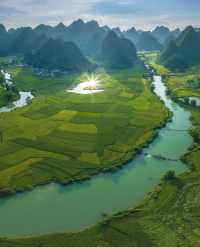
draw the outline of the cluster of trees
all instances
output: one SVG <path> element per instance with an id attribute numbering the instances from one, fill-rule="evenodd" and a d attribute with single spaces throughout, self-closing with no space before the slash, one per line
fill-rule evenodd
<path id="1" fill-rule="evenodd" d="M 196 77 L 196 78 L 188 80 L 187 82 L 188 86 L 195 89 L 199 89 L 200 91 L 200 77 Z"/>
<path id="2" fill-rule="evenodd" d="M 164 173 L 163 180 L 164 181 L 170 181 L 168 182 L 175 180 L 177 178 L 175 172 L 176 171 L 170 170 L 168 172 L 167 171 L 165 175 Z"/>
<path id="3" fill-rule="evenodd" d="M 3 89 L 3 94 L 1 95 L 0 96 L 4 98 L 5 105 L 6 104 L 9 102 L 11 102 L 18 98 L 19 93 L 15 85 L 9 85 L 5 83 L 5 79 L 3 74 L 0 71 L 0 84 L 2 91 Z"/>
<path id="4" fill-rule="evenodd" d="M 188 105 L 195 106 L 197 105 L 197 103 L 195 99 L 191 99 L 187 97 L 184 97 L 183 99 L 184 103 Z"/>
<path id="5" fill-rule="evenodd" d="M 4 95 L 6 102 L 12 102 L 18 98 L 19 94 L 18 90 L 15 85 L 10 85 L 8 86 L 7 84 L 6 89 L 6 91 Z"/>
<path id="6" fill-rule="evenodd" d="M 0 84 L 3 85 L 5 81 L 3 74 L 0 72 Z"/>

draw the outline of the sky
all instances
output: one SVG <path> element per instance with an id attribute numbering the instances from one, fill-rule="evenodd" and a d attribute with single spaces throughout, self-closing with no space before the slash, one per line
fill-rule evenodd
<path id="1" fill-rule="evenodd" d="M 41 23 L 51 25 L 56 25 L 61 22 L 68 26 L 73 21 L 80 18 L 85 21 L 96 20 L 102 25 L 107 25 L 111 27 L 119 27 L 124 30 L 134 26 L 139 29 L 149 30 L 158 25 L 164 25 L 173 29 L 177 27 L 183 28 L 189 25 L 200 27 L 200 0 L 0 0 L 0 23 L 3 23 L 7 28 L 23 26 L 32 26 L 34 27 Z"/>

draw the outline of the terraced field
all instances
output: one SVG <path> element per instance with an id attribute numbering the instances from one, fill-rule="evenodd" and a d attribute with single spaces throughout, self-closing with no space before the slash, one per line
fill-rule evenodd
<path id="1" fill-rule="evenodd" d="M 5 247 L 19 247 L 24 246 L 35 247 L 39 246 L 58 247 L 66 246 L 70 247 L 79 246 L 92 247 L 127 246 L 144 247 L 148 246 L 177 247 L 196 247 L 200 246 L 200 232 L 199 217 L 200 199 L 199 201 L 200 185 L 199 179 L 200 173 L 200 140 L 199 136 L 200 114 L 199 108 L 185 105 L 192 115 L 193 129 L 190 131 L 194 138 L 194 145 L 184 157 L 190 167 L 190 171 L 178 177 L 168 180 L 163 180 L 147 198 L 142 204 L 135 209 L 116 216 L 88 230 L 78 233 L 58 234 L 33 238 L 13 240 L 1 239 L 0 246 Z M 126 102 L 127 106 L 133 107 L 131 111 L 123 114 L 129 119 L 129 123 L 133 124 L 138 128 L 139 119 L 145 118 L 142 124 L 148 123 L 150 128 L 153 124 L 153 119 L 155 122 L 156 117 L 152 119 L 145 111 L 148 107 L 149 102 L 155 104 L 156 100 L 152 94 L 149 99 L 148 83 L 142 79 L 143 90 L 139 91 L 139 86 L 130 82 L 136 81 L 137 77 L 131 76 L 132 80 L 121 80 L 126 83 L 121 84 L 119 74 L 112 77 L 112 83 L 106 83 L 107 90 L 105 94 L 107 94 L 112 86 L 118 84 L 123 88 L 123 92 L 118 93 L 118 103 L 123 104 Z M 188 88 L 188 83 L 184 84 L 184 80 L 180 80 L 181 75 L 167 72 L 166 82 L 170 89 L 170 94 L 179 97 L 184 90 L 184 96 L 190 96 L 192 88 Z M 79 111 L 76 115 L 72 117 L 68 127 L 73 130 L 75 124 L 84 124 L 83 130 L 87 124 L 91 124 L 91 121 L 85 121 L 85 113 L 88 118 L 102 113 L 93 112 L 87 113 L 83 111 Z M 138 114 L 137 102 L 143 99 L 146 103 L 139 110 L 146 114 Z M 97 128 L 97 134 L 100 127 L 93 127 L 90 130 L 93 136 Z M 159 68 L 161 72 L 166 70 L 159 65 L 155 65 L 154 69 Z M 127 78 L 125 74 L 130 78 L 130 73 L 125 72 L 122 78 Z M 192 73 L 188 71 L 183 78 L 187 78 Z M 60 118 L 64 113 L 57 113 L 56 117 Z M 148 97 L 143 97 L 145 91 L 147 93 Z M 126 129 L 131 128 L 128 123 Z M 95 126 L 99 126 L 96 121 Z M 102 95 L 97 97 L 106 97 Z M 34 101 L 33 105 L 28 107 L 34 107 Z M 199 76 L 198 73 L 194 77 Z M 151 100 L 153 96 L 154 101 Z M 195 89 L 194 93 L 197 93 Z"/>
<path id="2" fill-rule="evenodd" d="M 80 95 L 66 92 L 67 88 L 84 80 L 87 74 L 53 77 L 37 77 L 30 69 L 14 68 L 9 69 L 19 90 L 31 91 L 35 93 L 36 97 L 30 105 L 24 108 L 18 109 L 10 113 L 4 113 L 0 115 L 0 127 L 2 134 L 0 146 L 0 185 L 1 195 L 29 189 L 36 185 L 48 183 L 53 181 L 66 184 L 75 180 L 83 179 L 102 171 L 120 166 L 134 155 L 138 149 L 153 137 L 154 129 L 160 126 L 168 116 L 167 111 L 156 96 L 152 94 L 149 80 L 142 77 L 145 71 L 141 64 L 133 70 L 112 73 L 99 72 L 104 92 L 93 95 Z"/>
<path id="3" fill-rule="evenodd" d="M 58 247 L 66 246 L 70 247 L 79 246 L 90 247 L 96 246 L 101 247 L 107 247 L 112 246 L 116 247 L 127 246 L 143 247 L 158 246 L 166 247 L 170 246 L 175 247 L 196 247 L 200 246 L 200 230 L 199 217 L 200 199 L 199 201 L 200 185 L 199 179 L 200 173 L 200 140 L 199 136 L 200 114 L 199 108 L 185 105 L 192 115 L 193 129 L 190 131 L 194 138 L 194 144 L 184 158 L 190 166 L 190 171 L 178 177 L 168 180 L 163 180 L 141 205 L 135 209 L 116 216 L 111 219 L 105 221 L 97 226 L 85 231 L 79 233 L 59 234 L 34 238 L 11 240 L 1 239 L 0 246 L 5 247 L 18 247 L 25 246 L 34 247 L 39 246 Z M 174 95 L 179 95 L 179 91 L 180 85 L 178 80 L 171 83 L 175 78 L 173 73 L 172 77 L 169 76 L 166 81 L 170 88 L 170 93 Z M 188 87 L 184 86 L 182 79 L 181 86 L 187 92 Z M 190 96 L 190 88 L 187 95 Z M 128 95 L 131 95 L 129 90 Z M 179 77 L 178 73 L 176 76 Z M 187 76 L 185 71 L 185 76 Z"/>
<path id="4" fill-rule="evenodd" d="M 178 99 L 178 98 L 191 97 L 199 97 L 200 93 L 200 67 L 195 67 L 197 68 L 193 68 L 184 72 L 166 74 L 165 77 L 166 82 L 170 90 L 171 94 L 171 96 Z"/>

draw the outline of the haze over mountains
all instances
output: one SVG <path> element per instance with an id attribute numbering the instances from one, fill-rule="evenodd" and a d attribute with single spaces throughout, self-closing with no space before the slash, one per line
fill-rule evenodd
<path id="1" fill-rule="evenodd" d="M 45 44 L 40 47 L 35 53 L 30 53 L 25 56 L 25 61 L 32 66 L 37 68 L 41 68 L 49 70 L 60 70 L 64 71 L 64 70 L 73 72 L 82 71 L 87 71 L 92 70 L 93 66 L 82 54 L 80 50 L 74 43 L 70 42 L 66 42 L 60 39 L 55 40 L 53 39 L 49 39 Z"/>
<path id="2" fill-rule="evenodd" d="M 81 50 L 85 55 L 92 55 L 99 52 L 102 44 L 107 34 L 111 29 L 107 26 L 100 27 L 98 23 L 95 21 L 84 22 L 80 19 L 73 22 L 71 25 L 67 26 L 61 23 L 54 27 L 42 24 L 33 29 L 29 27 L 25 27 L 14 29 L 9 29 L 7 33 L 5 27 L 1 24 L 0 31 L 0 46 L 1 48 L 0 55 L 12 53 L 24 53 L 28 46 L 30 50 L 34 49 L 33 44 L 36 43 L 34 39 L 39 39 L 38 46 L 44 43 L 44 41 L 50 38 L 55 39 L 62 39 L 65 41 L 71 41 L 75 43 Z M 133 28 L 126 31 L 122 31 L 118 28 L 112 29 L 117 35 L 122 36 L 129 39 L 136 45 L 140 39 L 142 39 L 143 35 L 147 33 L 149 37 L 155 44 L 152 45 L 153 49 L 159 49 L 164 42 L 170 37 L 172 37 L 175 31 L 171 31 L 167 28 L 163 27 L 157 27 L 153 32 L 147 32 Z M 147 49 L 144 43 L 141 49 L 145 49 L 150 50 L 147 43 Z M 180 30 L 176 30 L 176 32 L 180 33 Z M 22 43 L 18 41 L 24 41 Z"/>
<path id="3" fill-rule="evenodd" d="M 42 24 L 35 28 L 27 27 L 23 27 L 15 29 L 6 30 L 4 26 L 0 24 L 0 56 L 15 55 L 20 55 L 25 57 L 25 61 L 33 66 L 42 67 L 48 69 L 52 68 L 56 69 L 81 70 L 84 68 L 91 68 L 91 64 L 86 57 L 91 57 L 101 63 L 110 68 L 121 68 L 133 66 L 137 59 L 136 50 L 141 51 L 163 51 L 160 61 L 167 66 L 172 64 L 181 63 L 183 68 L 193 64 L 199 63 L 199 53 L 193 55 L 190 60 L 185 50 L 189 47 L 197 47 L 194 49 L 199 49 L 199 42 L 197 42 L 200 33 L 198 28 L 182 32 L 178 29 L 171 31 L 167 27 L 161 26 L 156 27 L 153 31 L 136 30 L 134 27 L 126 31 L 122 31 L 118 28 L 111 29 L 107 26 L 102 27 L 95 21 L 84 22 L 80 19 L 67 26 L 61 23 L 54 27 Z M 59 49 L 59 45 L 63 48 L 63 54 Z M 55 57 L 50 60 L 50 54 Z M 65 54 L 66 59 L 64 62 L 63 55 Z M 53 49 L 49 48 L 52 44 Z M 191 36 L 190 39 L 185 37 Z M 56 65 L 59 61 L 60 65 Z M 175 55 L 171 55 L 175 52 Z M 183 59 L 186 64 L 183 63 Z"/>
<path id="4" fill-rule="evenodd" d="M 170 68 L 173 69 L 185 69 L 192 66 L 199 65 L 200 63 L 200 33 L 195 31 L 194 27 L 188 26 L 178 37 L 177 39 L 173 40 L 171 40 L 162 53 L 160 57 L 160 62 L 164 64 L 165 66 Z"/>
<path id="5" fill-rule="evenodd" d="M 151 32 L 142 32 L 139 38 L 139 39 L 136 44 L 137 50 L 142 51 L 158 51 L 162 50 L 163 47 L 159 41 L 153 36 Z"/>
<path id="6" fill-rule="evenodd" d="M 137 59 L 137 54 L 136 49 L 133 43 L 128 39 L 120 37 L 113 31 L 110 31 L 103 42 L 100 54 L 100 59 L 106 67 L 113 69 L 117 69 L 128 68 L 133 66 Z"/>

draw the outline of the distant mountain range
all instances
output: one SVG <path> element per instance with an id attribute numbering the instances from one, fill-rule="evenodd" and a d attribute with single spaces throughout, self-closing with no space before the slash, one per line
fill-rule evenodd
<path id="1" fill-rule="evenodd" d="M 163 47 L 159 41 L 155 38 L 151 32 L 142 32 L 140 35 L 139 39 L 136 44 L 137 50 L 142 51 L 161 51 Z"/>
<path id="2" fill-rule="evenodd" d="M 91 55 L 95 53 L 100 47 L 107 33 L 107 32 L 104 28 L 100 27 L 98 23 L 96 21 L 92 21 L 84 23 L 83 21 L 79 19 L 79 20 L 75 21 L 70 25 L 67 28 L 65 25 L 61 23 L 54 27 L 42 25 L 40 25 L 33 30 L 36 34 L 41 35 L 46 35 L 47 38 L 57 39 L 61 39 L 65 41 L 70 41 L 75 43 L 82 51 L 85 55 Z"/>
<path id="3" fill-rule="evenodd" d="M 132 28 L 126 31 L 122 31 L 118 28 L 111 29 L 107 26 L 100 27 L 96 21 L 82 22 L 84 21 L 80 19 L 67 26 L 61 23 L 54 27 L 42 24 L 34 28 L 26 27 L 14 29 L 9 29 L 7 32 L 4 26 L 0 24 L 0 55 L 8 54 L 13 53 L 26 53 L 27 49 L 32 50 L 36 49 L 40 46 L 48 39 L 61 39 L 65 41 L 69 41 L 73 42 L 80 48 L 84 55 L 89 55 L 89 56 L 98 54 L 101 48 L 103 42 L 105 38 L 109 31 L 113 31 L 119 36 L 129 39 L 136 45 L 138 49 L 145 50 L 159 50 L 166 41 L 167 40 L 173 37 L 175 38 L 182 32 L 178 29 L 171 31 L 165 27 L 158 27 L 154 30 L 152 32 L 148 32 Z M 151 42 L 151 46 L 147 45 L 144 39 L 146 36 Z M 140 40 L 144 44 L 140 45 Z M 36 38 L 38 42 L 35 42 Z M 34 46 L 37 43 L 37 47 Z"/>
<path id="4" fill-rule="evenodd" d="M 170 31 L 167 27 L 161 26 L 157 26 L 153 31 L 149 31 L 137 30 L 134 27 L 125 31 L 121 32 L 119 28 L 113 30 L 117 33 L 117 34 L 129 39 L 136 45 L 137 49 L 137 50 L 150 51 L 158 51 L 162 49 L 164 45 L 169 41 L 167 40 L 175 39 L 181 33 L 180 29 L 176 29 L 172 31 Z"/>
<path id="5" fill-rule="evenodd" d="M 89 71 L 93 70 L 94 66 L 83 56 L 80 50 L 74 43 L 70 42 L 66 42 L 60 39 L 50 39 L 35 52 L 25 55 L 25 59 L 26 63 L 33 66 L 33 67 L 40 68 L 48 70 L 52 70 L 67 71 L 74 72 Z"/>
<path id="6" fill-rule="evenodd" d="M 160 61 L 166 65 L 172 61 L 177 62 L 183 59 L 182 53 L 184 53 L 181 47 L 176 54 L 176 59 L 169 55 L 171 50 L 177 50 L 175 46 L 182 47 L 179 40 L 181 36 L 185 36 L 185 31 L 181 32 L 180 29 L 170 30 L 167 27 L 161 26 L 156 27 L 153 31 L 136 30 L 134 27 L 126 31 L 121 31 L 120 28 L 116 28 L 112 29 L 107 26 L 102 27 L 95 21 L 84 22 L 80 19 L 67 26 L 61 23 L 54 27 L 41 24 L 35 28 L 25 27 L 6 30 L 2 23 L 0 26 L 0 56 L 15 55 L 21 55 L 25 57 L 27 62 L 32 64 L 34 66 L 41 66 L 42 57 L 37 63 L 35 59 L 42 54 L 44 55 L 49 46 L 53 44 L 53 40 L 55 40 L 54 45 L 58 45 L 59 40 L 64 41 L 60 43 L 66 51 L 69 50 L 69 46 L 73 46 L 72 51 L 75 53 L 72 65 L 61 64 L 66 68 L 71 69 L 77 63 L 76 59 L 80 59 L 84 63 L 77 68 L 79 71 L 83 64 L 88 68 L 88 60 L 86 57 L 98 58 L 100 62 L 106 64 L 107 67 L 125 67 L 133 65 L 136 59 L 136 49 L 140 51 L 163 51 Z M 53 63 L 56 69 L 59 66 L 55 66 L 55 60 L 63 60 L 62 55 L 59 50 L 55 57 L 47 67 L 52 67 Z M 199 28 L 197 28 L 192 31 L 199 34 Z M 70 53 L 66 59 L 69 61 L 69 57 L 73 57 Z M 53 54 L 53 52 L 49 50 L 49 54 Z M 33 62 L 29 61 L 32 56 Z M 194 61 L 199 60 L 194 57 Z M 112 46 L 110 40 L 113 40 Z M 184 66 L 188 66 L 186 63 Z"/>
<path id="7" fill-rule="evenodd" d="M 172 69 L 183 69 L 200 64 L 200 32 L 196 31 L 193 27 L 189 26 L 174 40 L 171 40 L 161 54 L 159 61 L 167 67 L 168 67 Z"/>
<path id="8" fill-rule="evenodd" d="M 133 67 L 135 63 L 137 60 L 137 54 L 135 46 L 129 39 L 124 38 L 120 37 L 113 31 L 109 31 L 104 41 L 103 42 L 99 57 L 102 62 L 104 66 L 110 69 L 119 69 Z"/>

